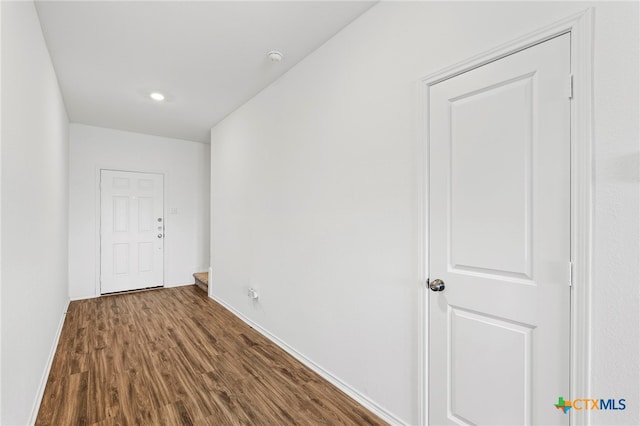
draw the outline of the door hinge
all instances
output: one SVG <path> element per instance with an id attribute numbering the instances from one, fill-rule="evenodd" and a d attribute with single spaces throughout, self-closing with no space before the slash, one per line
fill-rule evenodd
<path id="1" fill-rule="evenodd" d="M 569 262 L 568 265 L 568 275 L 569 287 L 572 287 L 573 281 L 573 266 L 572 262 Z"/>
<path id="2" fill-rule="evenodd" d="M 574 82 L 574 78 L 573 74 L 571 74 L 569 75 L 568 84 L 568 98 L 571 99 L 573 98 L 573 94 L 574 90 L 573 91 Z"/>

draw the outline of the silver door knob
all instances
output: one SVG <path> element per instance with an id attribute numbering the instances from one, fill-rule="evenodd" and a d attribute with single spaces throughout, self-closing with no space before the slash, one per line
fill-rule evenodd
<path id="1" fill-rule="evenodd" d="M 161 233 L 156 236 L 159 238 L 163 238 L 163 234 Z"/>
<path id="2" fill-rule="evenodd" d="M 437 292 L 443 291 L 445 288 L 445 284 L 442 280 L 438 279 L 429 282 L 429 287 L 432 291 Z"/>

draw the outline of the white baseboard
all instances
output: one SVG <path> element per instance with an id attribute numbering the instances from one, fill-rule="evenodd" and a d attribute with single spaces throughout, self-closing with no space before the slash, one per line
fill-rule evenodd
<path id="1" fill-rule="evenodd" d="M 98 298 L 102 296 L 98 294 L 99 295 L 91 295 L 78 297 L 74 297 L 70 298 L 70 301 L 89 300 L 88 299 Z"/>
<path id="2" fill-rule="evenodd" d="M 32 426 L 35 424 L 42 401 L 50 372 L 63 327 L 68 308 L 71 300 L 68 299 L 64 307 L 49 354 L 45 368 L 31 413 L 28 425 Z"/>
<path id="3" fill-rule="evenodd" d="M 405 425 L 405 423 L 370 399 L 359 392 L 297 351 L 293 348 L 236 310 L 226 302 L 215 296 L 210 293 L 209 297 L 219 303 L 244 322 L 291 355 L 303 364 L 318 374 L 350 397 L 386 422 L 392 425 Z"/>
<path id="4" fill-rule="evenodd" d="M 187 283 L 170 284 L 166 284 L 165 283 L 164 288 L 172 288 L 176 287 L 189 286 L 194 285 L 194 282 L 191 282 Z M 163 287 L 158 287 L 161 288 Z"/>

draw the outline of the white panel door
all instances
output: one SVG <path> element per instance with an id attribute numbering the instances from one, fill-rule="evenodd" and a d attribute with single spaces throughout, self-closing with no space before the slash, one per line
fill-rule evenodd
<path id="1" fill-rule="evenodd" d="M 569 416 L 554 407 L 560 395 L 569 398 L 570 300 L 569 272 L 570 246 L 570 102 L 567 88 L 570 74 L 570 35 L 566 34 L 436 84 L 430 88 L 429 209 L 429 324 L 429 421 L 431 425 L 452 424 L 495 425 L 569 425 Z"/>
<path id="2" fill-rule="evenodd" d="M 164 254 L 163 175 L 159 174 L 101 170 L 101 255 L 100 272 L 101 294 L 159 286 L 163 285 Z"/>

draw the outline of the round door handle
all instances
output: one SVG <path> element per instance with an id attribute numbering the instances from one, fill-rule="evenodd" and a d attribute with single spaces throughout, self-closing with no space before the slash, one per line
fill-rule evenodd
<path id="1" fill-rule="evenodd" d="M 156 236 L 159 238 L 163 238 L 163 234 L 161 233 Z"/>
<path id="2" fill-rule="evenodd" d="M 429 287 L 432 291 L 437 292 L 443 291 L 445 288 L 445 284 L 442 280 L 438 279 L 429 282 Z"/>

